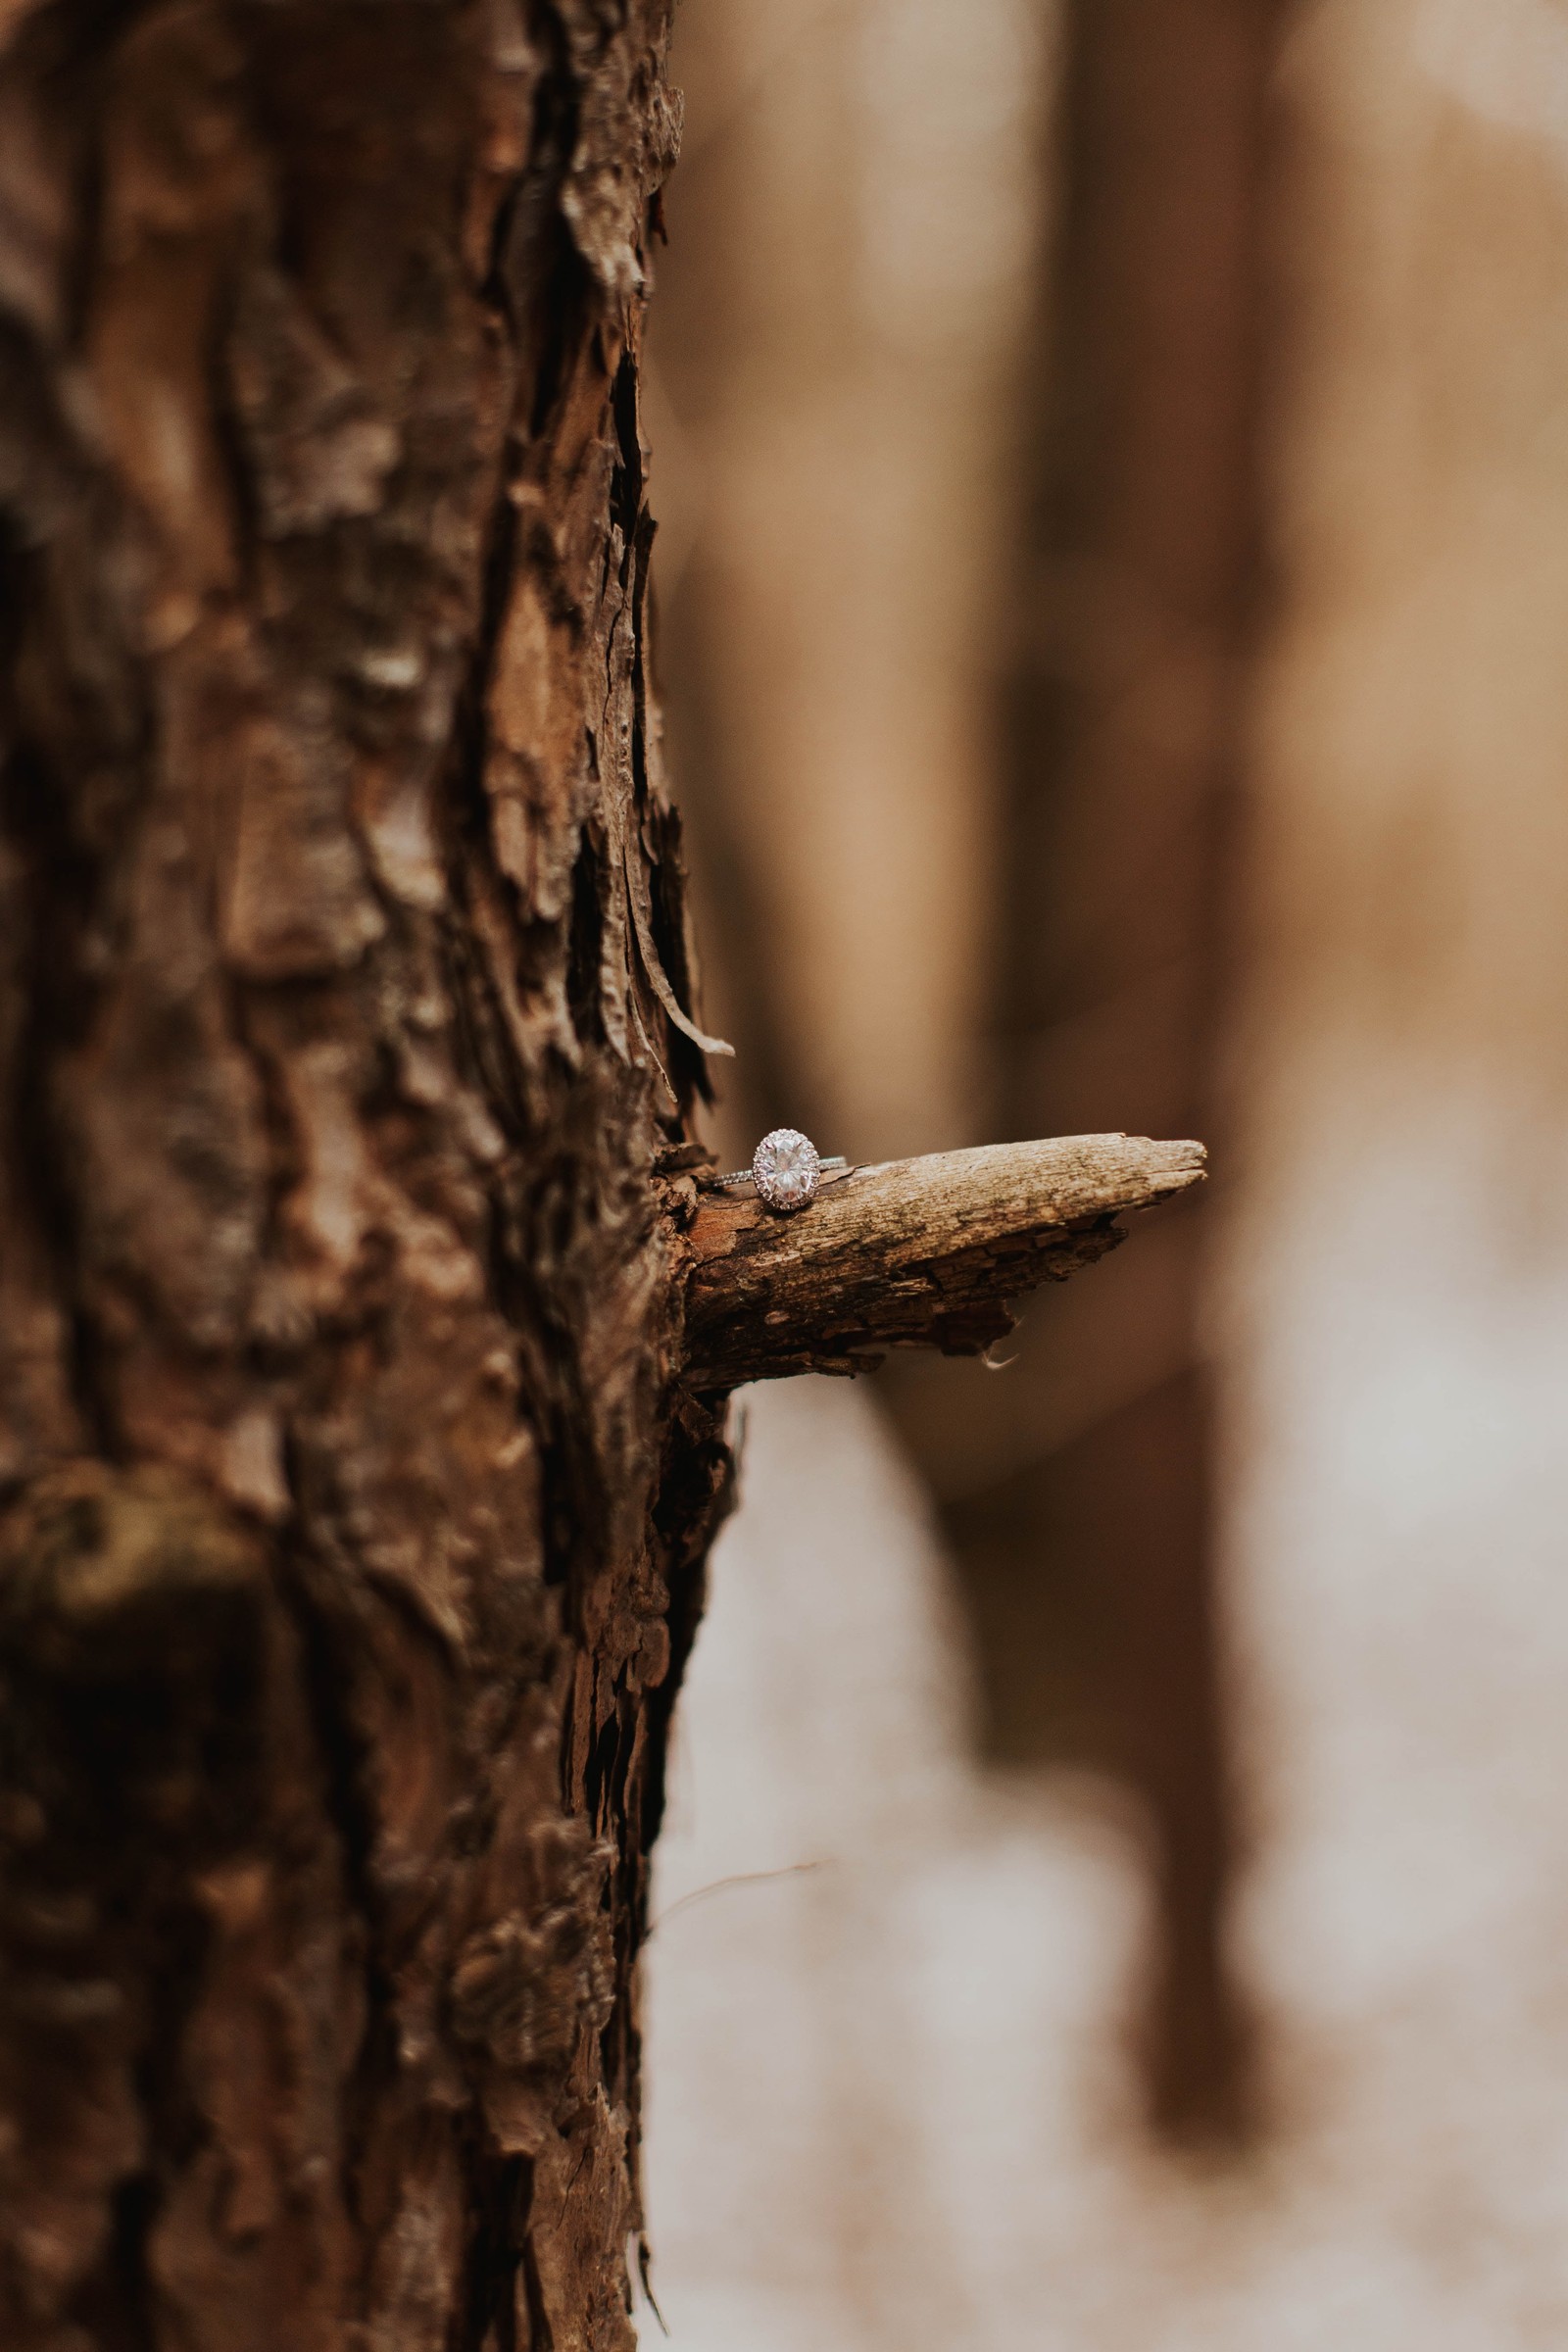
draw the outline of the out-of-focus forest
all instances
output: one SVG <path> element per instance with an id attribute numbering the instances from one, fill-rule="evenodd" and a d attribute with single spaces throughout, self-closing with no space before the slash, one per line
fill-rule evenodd
<path id="1" fill-rule="evenodd" d="M 1568 2341 L 1568 7 L 1528 0 L 683 0 L 675 55 L 688 112 L 656 304 L 650 414 L 667 732 L 698 888 L 709 1020 L 740 1048 L 713 1131 L 729 1165 L 780 1120 L 856 1158 L 1104 1127 L 1207 1140 L 1214 1181 L 1029 1316 L 1004 1365 L 895 1365 L 873 1387 L 804 1381 L 750 1393 L 742 1507 L 721 1546 L 684 1706 L 650 1959 L 648 2183 L 660 2302 L 678 2351 L 1203 2352 L 1508 2352 Z"/>

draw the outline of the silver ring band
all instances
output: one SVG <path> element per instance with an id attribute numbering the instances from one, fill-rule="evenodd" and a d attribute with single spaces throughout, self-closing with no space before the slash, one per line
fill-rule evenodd
<path id="1" fill-rule="evenodd" d="M 749 1164 L 746 1168 L 724 1174 L 716 1174 L 707 1178 L 706 1182 L 710 1188 L 726 1187 L 741 1183 L 756 1183 L 753 1169 Z M 823 1171 L 845 1169 L 849 1164 L 845 1155 L 837 1154 L 819 1158 L 819 1166 Z"/>

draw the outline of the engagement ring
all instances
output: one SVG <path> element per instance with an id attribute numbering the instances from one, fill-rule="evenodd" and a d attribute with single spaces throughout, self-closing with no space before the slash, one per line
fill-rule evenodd
<path id="1" fill-rule="evenodd" d="M 764 1203 L 779 1213 L 790 1213 L 805 1207 L 816 1194 L 822 1169 L 842 1169 L 848 1164 L 842 1154 L 821 1159 L 809 1138 L 798 1130 L 783 1128 L 768 1132 L 757 1146 L 750 1168 L 713 1178 L 714 1185 L 726 1187 L 750 1181 Z"/>

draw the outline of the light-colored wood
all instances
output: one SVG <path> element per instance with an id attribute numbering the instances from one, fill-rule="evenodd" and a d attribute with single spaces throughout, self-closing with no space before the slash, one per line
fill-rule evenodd
<path id="1" fill-rule="evenodd" d="M 826 1183 L 807 1209 L 782 1217 L 755 1199 L 701 1192 L 687 1237 L 692 1259 L 686 1301 L 690 1384 L 708 1390 L 807 1371 L 853 1373 L 875 1367 L 889 1348 L 925 1347 L 956 1354 L 979 1354 L 1014 1326 L 1013 1303 L 1044 1280 L 1060 1278 L 1101 1256 L 1126 1237 L 1115 1220 L 1202 1181 L 1205 1156 L 1202 1145 L 1106 1134 L 1000 1145 L 859 1167 Z"/>

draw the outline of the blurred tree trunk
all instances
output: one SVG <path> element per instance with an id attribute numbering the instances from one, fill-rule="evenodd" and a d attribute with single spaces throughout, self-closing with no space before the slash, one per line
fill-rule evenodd
<path id="1" fill-rule="evenodd" d="M 1069 1293 L 1042 1302 L 974 1452 L 991 1463 L 948 1512 L 979 1614 L 995 1747 L 1008 1757 L 1091 1762 L 1126 1778 L 1143 1798 L 1154 1837 L 1158 1925 L 1145 2038 L 1153 2116 L 1178 2135 L 1235 2132 L 1249 2115 L 1248 2032 L 1225 1957 L 1225 1915 L 1237 1845 L 1216 1601 L 1214 1404 L 1204 1331 L 1212 1231 L 1229 1173 L 1220 1076 L 1233 984 L 1237 845 L 1265 531 L 1259 393 L 1266 294 L 1267 92 L 1285 15 L 1283 0 L 1070 0 L 1065 12 L 1054 268 L 1031 363 L 1013 658 L 1004 684 L 1007 863 L 999 1003 L 1002 1134 L 1116 1128 L 1203 1136 L 1213 1151 L 1214 1197 L 1185 1200 L 1140 1250 L 1107 1267 L 1088 1314 Z"/>
<path id="2" fill-rule="evenodd" d="M 0 496 L 4 511 L 0 880 L 0 2331 L 9 2350 L 505 2352 L 629 2345 L 626 2242 L 638 2232 L 635 1965 L 668 1714 L 727 1464 L 716 1423 L 670 1394 L 680 1307 L 655 1169 L 702 1071 L 675 1005 L 689 1002 L 679 858 L 648 692 L 639 357 L 650 209 L 675 144 L 662 0 L 279 5 L 14 0 L 0 11 Z"/>

